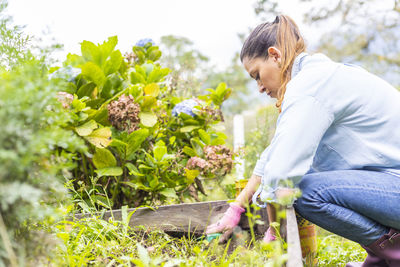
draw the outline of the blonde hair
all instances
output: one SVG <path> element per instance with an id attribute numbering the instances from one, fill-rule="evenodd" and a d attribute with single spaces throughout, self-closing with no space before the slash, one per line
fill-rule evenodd
<path id="1" fill-rule="evenodd" d="M 281 86 L 278 91 L 276 106 L 280 111 L 287 85 L 291 78 L 292 67 L 296 56 L 305 51 L 306 49 L 305 41 L 301 35 L 298 27 L 294 21 L 289 16 L 283 15 L 278 15 L 273 22 L 268 22 L 258 25 L 250 34 L 244 43 L 241 51 L 240 58 L 243 63 L 243 58 L 253 59 L 259 57 L 266 59 L 268 58 L 268 47 L 276 46 L 280 50 L 282 54 L 281 58 L 280 73 Z"/>

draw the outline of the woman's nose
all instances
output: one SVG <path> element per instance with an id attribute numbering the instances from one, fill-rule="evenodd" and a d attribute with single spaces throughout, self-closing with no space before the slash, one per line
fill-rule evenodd
<path id="1" fill-rule="evenodd" d="M 265 87 L 259 82 L 258 83 L 259 92 L 262 93 L 265 91 Z"/>

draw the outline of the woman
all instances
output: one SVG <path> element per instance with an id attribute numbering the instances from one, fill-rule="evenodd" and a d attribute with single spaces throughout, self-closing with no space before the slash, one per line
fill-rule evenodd
<path id="1" fill-rule="evenodd" d="M 400 94 L 395 88 L 376 76 L 358 67 L 334 62 L 322 54 L 309 55 L 305 53 L 305 44 L 296 24 L 289 16 L 280 15 L 271 23 L 265 23 L 256 27 L 244 43 L 241 53 L 241 60 L 246 70 L 258 83 L 259 91 L 277 99 L 276 105 L 280 111 L 275 134 L 271 144 L 262 154 L 246 187 L 227 211 L 219 222 L 207 228 L 207 233 L 224 232 L 223 238 L 227 237 L 238 222 L 244 206 L 251 198 L 255 203 L 259 197 L 262 202 L 274 202 L 281 197 L 293 194 L 295 188 L 300 188 L 302 195 L 294 203 L 295 209 L 301 216 L 325 229 L 361 244 L 369 254 L 362 266 L 400 266 L 400 227 Z M 347 266 L 359 266 L 353 262 Z"/>

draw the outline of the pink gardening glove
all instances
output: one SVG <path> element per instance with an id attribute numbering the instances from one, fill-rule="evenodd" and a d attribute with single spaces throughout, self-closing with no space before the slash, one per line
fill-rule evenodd
<path id="1" fill-rule="evenodd" d="M 229 207 L 226 211 L 221 219 L 216 223 L 208 226 L 205 232 L 207 234 L 218 233 L 222 233 L 224 234 L 220 237 L 219 242 L 222 243 L 231 235 L 235 226 L 237 226 L 240 220 L 241 215 L 245 210 L 245 209 L 236 204 L 232 203 L 230 203 Z"/>

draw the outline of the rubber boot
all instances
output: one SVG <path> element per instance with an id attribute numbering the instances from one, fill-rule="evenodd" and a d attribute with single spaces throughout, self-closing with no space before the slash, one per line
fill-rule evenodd
<path id="1" fill-rule="evenodd" d="M 390 229 L 389 233 L 386 234 L 370 245 L 368 246 L 361 246 L 366 250 L 368 255 L 364 263 L 354 262 L 347 263 L 345 267 L 356 267 L 360 266 L 365 267 L 400 267 L 400 231 L 395 229 Z"/>
<path id="2" fill-rule="evenodd" d="M 386 261 L 388 267 L 400 267 L 400 231 L 395 229 L 390 229 L 389 233 L 384 235 L 379 239 L 367 247 L 372 251 L 373 255 L 374 254 L 378 257 Z M 362 265 L 365 266 L 374 266 L 372 265 Z"/>
<path id="3" fill-rule="evenodd" d="M 388 267 L 388 265 L 385 260 L 380 258 L 373 253 L 373 251 L 366 246 L 361 245 L 367 252 L 368 254 L 364 262 L 351 262 L 347 263 L 345 267 Z"/>
<path id="4" fill-rule="evenodd" d="M 376 255 L 373 252 L 373 251 L 366 246 L 361 245 L 367 252 L 368 254 L 364 262 L 350 262 L 346 264 L 346 267 L 373 267 L 371 266 L 378 267 L 386 267 L 390 266 L 386 263 L 386 260 L 380 258 Z"/>
<path id="5" fill-rule="evenodd" d="M 369 253 L 364 263 L 361 264 L 356 262 L 346 264 L 346 267 L 356 267 L 360 266 L 365 267 L 400 267 L 400 231 L 395 229 L 390 229 L 389 233 L 386 234 L 370 245 L 368 246 L 361 246 Z"/>

